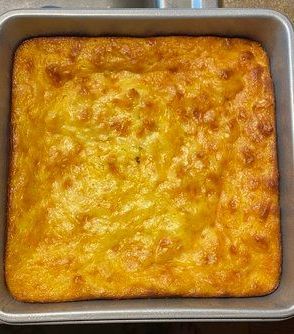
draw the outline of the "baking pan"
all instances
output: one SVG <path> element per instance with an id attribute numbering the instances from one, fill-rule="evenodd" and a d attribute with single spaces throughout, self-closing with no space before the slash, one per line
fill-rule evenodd
<path id="1" fill-rule="evenodd" d="M 173 298 L 114 300 L 96 300 L 60 303 L 30 304 L 15 301 L 7 291 L 4 278 L 3 261 L 0 261 L 0 320 L 7 323 L 39 323 L 102 322 L 175 321 L 246 320 L 281 319 L 294 316 L 294 262 L 291 258 L 294 254 L 294 183 L 293 166 L 294 159 L 293 91 L 293 32 L 291 24 L 284 16 L 274 11 L 254 9 L 216 9 L 204 10 L 182 9 L 142 9 L 70 10 L 52 9 L 50 10 L 21 10 L 8 12 L 0 17 L 0 178 L 0 221 L 0 250 L 2 259 L 5 242 L 6 207 L 10 105 L 11 73 L 13 54 L 18 44 L 28 37 L 66 35 L 93 36 L 107 35 L 128 36 L 180 35 L 211 35 L 244 37 L 260 42 L 266 50 L 270 58 L 272 74 L 275 88 L 278 146 L 278 156 L 280 175 L 280 194 L 283 260 L 281 282 L 277 290 L 268 296 L 245 298 Z"/>

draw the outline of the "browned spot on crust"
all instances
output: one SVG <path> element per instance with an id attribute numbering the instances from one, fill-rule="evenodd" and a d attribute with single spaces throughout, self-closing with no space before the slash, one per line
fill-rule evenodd
<path id="1" fill-rule="evenodd" d="M 183 99 L 184 97 L 184 92 L 181 90 L 177 88 L 176 95 L 176 99 L 180 100 L 179 101 Z"/>
<path id="2" fill-rule="evenodd" d="M 121 177 L 122 175 L 120 171 L 118 166 L 117 165 L 117 161 L 115 157 L 113 156 L 109 157 L 109 158 L 107 162 L 108 167 L 110 172 L 115 175 Z"/>
<path id="3" fill-rule="evenodd" d="M 157 127 L 156 126 L 156 122 L 154 120 L 146 118 L 146 119 L 143 120 L 142 124 L 137 133 L 137 136 L 140 137 L 141 137 L 151 132 L 155 131 Z"/>
<path id="4" fill-rule="evenodd" d="M 129 132 L 131 123 L 130 120 L 126 119 L 118 119 L 120 120 L 116 120 L 112 121 L 110 125 L 111 129 L 115 130 L 117 134 L 118 134 L 121 136 L 127 136 Z"/>
<path id="5" fill-rule="evenodd" d="M 254 235 L 254 239 L 256 243 L 257 247 L 263 250 L 267 250 L 268 248 L 268 242 L 266 237 L 256 234 Z"/>
<path id="6" fill-rule="evenodd" d="M 183 193 L 187 195 L 192 198 L 194 198 L 199 194 L 200 190 L 198 186 L 196 184 L 192 183 L 189 183 L 179 189 L 181 193 Z"/>
<path id="7" fill-rule="evenodd" d="M 114 160 L 110 160 L 109 162 L 108 160 L 108 166 L 110 171 L 114 174 L 119 174 L 119 170 Z"/>
<path id="8" fill-rule="evenodd" d="M 63 183 L 63 187 L 66 189 L 69 189 L 73 184 L 72 180 L 70 178 L 66 178 Z"/>
<path id="9" fill-rule="evenodd" d="M 267 187 L 273 191 L 277 191 L 278 187 L 278 177 L 279 176 L 275 175 L 273 176 L 266 181 Z"/>
<path id="10" fill-rule="evenodd" d="M 151 109 L 150 110 L 155 108 L 155 103 L 153 101 L 147 100 L 148 101 L 145 101 L 144 105 L 147 109 Z"/>
<path id="11" fill-rule="evenodd" d="M 33 69 L 34 71 L 35 66 L 33 60 L 28 58 L 29 59 L 24 59 L 23 64 L 23 66 L 27 72 L 32 73 Z"/>
<path id="12" fill-rule="evenodd" d="M 174 65 L 174 66 L 169 67 L 168 70 L 170 73 L 174 73 L 173 74 L 178 72 L 179 70 L 178 66 Z"/>
<path id="13" fill-rule="evenodd" d="M 255 160 L 255 155 L 254 153 L 250 148 L 246 147 L 245 148 L 244 147 L 242 151 L 243 159 L 244 163 L 247 165 L 248 165 L 252 164 Z"/>
<path id="14" fill-rule="evenodd" d="M 196 153 L 196 157 L 199 159 L 201 159 L 205 157 L 205 152 L 201 151 L 200 151 Z"/>
<path id="15" fill-rule="evenodd" d="M 204 264 L 211 265 L 211 264 L 215 264 L 217 261 L 217 255 L 214 253 L 210 253 L 212 254 L 207 254 L 205 255 L 203 261 L 204 259 Z"/>
<path id="16" fill-rule="evenodd" d="M 220 69 L 219 76 L 220 78 L 224 80 L 228 80 L 231 76 L 232 74 L 232 70 L 228 69 L 222 69 L 221 71 Z"/>
<path id="17" fill-rule="evenodd" d="M 211 172 L 207 174 L 207 179 L 209 180 L 216 185 L 220 185 L 222 180 L 221 181 L 221 176 L 216 173 L 212 172 Z"/>
<path id="18" fill-rule="evenodd" d="M 250 72 L 251 77 L 252 79 L 252 81 L 260 83 L 262 80 L 262 75 L 264 72 L 264 68 L 262 66 L 258 65 L 257 66 L 253 68 Z"/>
<path id="19" fill-rule="evenodd" d="M 140 97 L 140 95 L 138 91 L 135 89 L 133 88 L 129 90 L 127 95 L 129 95 L 127 96 L 131 99 L 136 99 Z"/>
<path id="20" fill-rule="evenodd" d="M 120 108 L 124 109 L 128 109 L 132 107 L 133 103 L 132 99 L 124 98 L 114 98 L 112 101 L 114 105 Z"/>
<path id="21" fill-rule="evenodd" d="M 196 99 L 195 97 L 193 101 L 194 105 L 193 112 L 194 117 L 198 119 L 202 119 L 204 113 L 213 108 L 213 104 L 211 100 L 210 101 L 210 96 L 206 93 L 202 93 L 198 95 Z"/>
<path id="22" fill-rule="evenodd" d="M 273 203 L 271 204 L 270 213 L 274 216 L 278 216 L 279 214 L 279 205 L 273 204 Z"/>
<path id="23" fill-rule="evenodd" d="M 271 79 L 270 75 L 267 75 L 264 80 L 264 87 L 265 93 L 270 94 L 268 95 L 273 96 L 273 83 Z M 272 105 L 273 103 L 273 97 L 272 99 Z"/>
<path id="24" fill-rule="evenodd" d="M 273 128 L 272 121 L 264 116 L 260 116 L 259 119 L 258 125 L 258 129 L 263 136 L 268 136 L 272 134 L 273 130 Z"/>
<path id="25" fill-rule="evenodd" d="M 230 119 L 228 123 L 228 125 L 231 131 L 234 131 L 238 126 L 238 122 L 236 118 L 235 117 L 231 119 Z"/>
<path id="26" fill-rule="evenodd" d="M 63 66 L 55 64 L 51 64 L 46 67 L 46 73 L 50 79 L 53 85 L 57 87 L 60 87 L 70 80 L 74 77 L 74 75 L 71 68 L 70 67 L 65 65 Z"/>
<path id="27" fill-rule="evenodd" d="M 235 245 L 231 245 L 229 249 L 230 253 L 233 255 L 237 255 L 238 254 L 238 250 L 236 246 Z"/>
<path id="28" fill-rule="evenodd" d="M 250 51 L 243 51 L 240 56 L 240 60 L 243 61 L 249 61 L 254 59 L 254 56 L 252 52 Z"/>
<path id="29" fill-rule="evenodd" d="M 77 275 L 75 276 L 74 276 L 73 280 L 75 284 L 80 285 L 81 285 L 85 282 L 83 277 L 81 275 Z"/>
<path id="30" fill-rule="evenodd" d="M 259 204 L 258 213 L 259 211 L 259 217 L 263 219 L 264 220 L 266 220 L 271 210 L 271 202 L 269 201 L 265 202 L 263 202 Z"/>

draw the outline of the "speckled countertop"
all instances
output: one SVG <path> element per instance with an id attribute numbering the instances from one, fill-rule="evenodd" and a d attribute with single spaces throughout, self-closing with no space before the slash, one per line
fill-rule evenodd
<path id="1" fill-rule="evenodd" d="M 249 8 L 267 8 L 276 10 L 281 12 L 286 15 L 294 22 L 294 1 L 292 0 L 221 0 L 220 3 L 222 7 L 226 7 L 230 8 L 234 7 Z"/>

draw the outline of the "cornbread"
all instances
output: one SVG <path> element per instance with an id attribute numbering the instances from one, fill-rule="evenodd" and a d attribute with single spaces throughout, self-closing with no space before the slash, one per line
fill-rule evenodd
<path id="1" fill-rule="evenodd" d="M 9 182 L 8 225 L 5 270 L 7 285 L 14 298 L 21 301 L 45 302 L 105 298 L 120 298 L 166 296 L 256 296 L 271 293 L 278 285 L 281 264 L 277 166 L 275 134 L 274 95 L 267 56 L 259 44 L 250 40 L 209 37 L 99 38 L 69 38 L 39 38 L 27 40 L 17 49 L 13 68 L 10 178 Z"/>

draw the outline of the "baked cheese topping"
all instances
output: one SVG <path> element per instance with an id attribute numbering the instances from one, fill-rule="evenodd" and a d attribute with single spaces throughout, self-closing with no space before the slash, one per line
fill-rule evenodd
<path id="1" fill-rule="evenodd" d="M 119 298 L 149 296 L 251 296 L 269 293 L 277 286 L 280 272 L 280 237 L 273 92 L 267 56 L 258 43 L 246 40 L 209 37 L 161 37 L 157 38 L 39 38 L 26 41 L 17 49 L 13 72 L 12 117 L 12 156 L 10 172 L 8 235 L 6 257 L 6 278 L 9 289 L 16 299 L 27 301 L 59 301 L 98 298 Z"/>

